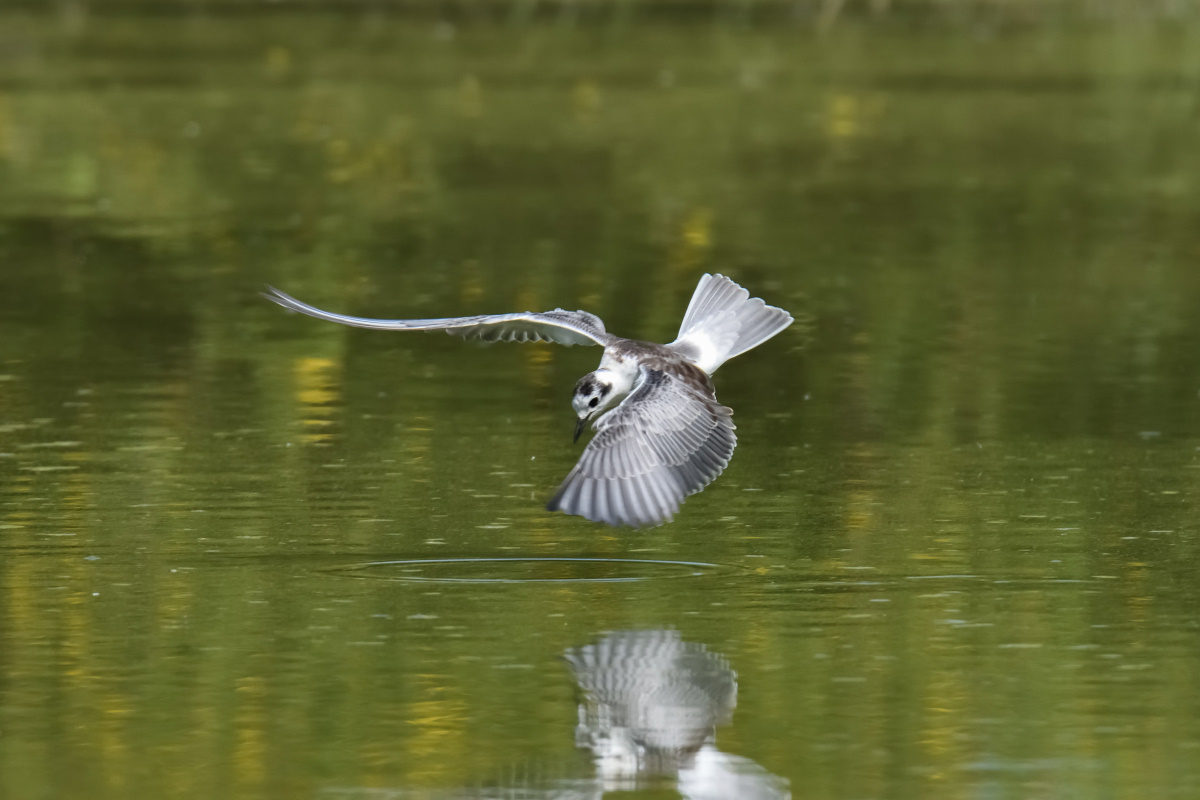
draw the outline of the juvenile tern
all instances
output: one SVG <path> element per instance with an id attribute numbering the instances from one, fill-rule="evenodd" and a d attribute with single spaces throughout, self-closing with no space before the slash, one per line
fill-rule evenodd
<path id="1" fill-rule="evenodd" d="M 386 320 L 347 316 L 314 308 L 270 286 L 263 296 L 288 309 L 348 326 L 385 330 L 443 331 L 469 339 L 489 341 L 547 341 L 567 345 L 600 345 L 605 349 L 598 368 L 577 381 L 571 403 L 577 416 L 576 441 L 590 420 L 596 433 L 546 508 L 617 526 L 647 527 L 671 521 L 685 497 L 700 491 L 721 474 L 736 447 L 732 410 L 717 401 L 711 376 L 724 362 L 767 341 L 794 322 L 789 313 L 750 296 L 748 291 L 721 274 L 704 274 L 697 285 L 675 341 L 665 345 L 622 338 L 607 332 L 600 318 L 585 311 L 526 312 L 438 319 Z"/>

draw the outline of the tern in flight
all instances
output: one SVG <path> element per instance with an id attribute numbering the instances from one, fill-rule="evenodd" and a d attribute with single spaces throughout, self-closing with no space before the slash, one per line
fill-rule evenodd
<path id="1" fill-rule="evenodd" d="M 711 376 L 724 362 L 767 341 L 794 322 L 789 313 L 750 296 L 748 291 L 725 276 L 704 274 L 697 285 L 675 341 L 665 345 L 622 338 L 607 332 L 601 318 L 584 311 L 526 312 L 439 319 L 385 320 L 345 316 L 309 306 L 270 286 L 264 296 L 288 309 L 349 326 L 385 330 L 443 331 L 469 339 L 489 341 L 548 341 L 566 345 L 601 345 L 605 350 L 597 369 L 578 380 L 571 400 L 577 418 L 575 441 L 591 420 L 596 434 L 546 507 L 616 526 L 648 527 L 671 521 L 685 498 L 704 488 L 723 472 L 736 446 L 732 410 L 717 401 Z"/>

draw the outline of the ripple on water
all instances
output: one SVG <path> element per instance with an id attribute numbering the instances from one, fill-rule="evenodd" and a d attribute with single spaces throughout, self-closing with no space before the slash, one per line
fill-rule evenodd
<path id="1" fill-rule="evenodd" d="M 735 568 L 704 562 L 608 558 L 513 558 L 454 558 L 375 561 L 323 569 L 327 574 L 377 580 L 416 582 L 473 583 L 557 583 L 630 582 L 665 579 L 692 578 L 734 572 Z"/>

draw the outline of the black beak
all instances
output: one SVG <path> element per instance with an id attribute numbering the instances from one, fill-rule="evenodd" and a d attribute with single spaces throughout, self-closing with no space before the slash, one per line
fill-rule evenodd
<path id="1" fill-rule="evenodd" d="M 580 418 L 577 422 L 574 433 L 573 442 L 577 442 L 581 435 L 585 427 L 587 420 L 586 418 Z"/>

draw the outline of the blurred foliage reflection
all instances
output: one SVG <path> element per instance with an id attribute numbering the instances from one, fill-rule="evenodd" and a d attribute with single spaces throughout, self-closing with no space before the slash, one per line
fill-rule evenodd
<path id="1" fill-rule="evenodd" d="M 738 677 L 738 715 L 720 734 L 721 749 L 788 781 L 795 797 L 1193 797 L 1200 793 L 1200 525 L 1200 21 L 1192 3 L 482 3 L 433 8 L 371 4 L 14 3 L 0 11 L 0 797 L 463 797 L 526 784 L 554 797 L 591 766 L 575 749 L 576 700 L 561 655 L 619 629 L 670 629 L 726 658 Z M 599 353 L 537 345 L 480 348 L 447 338 L 348 330 L 285 314 L 255 294 L 267 281 L 327 309 L 387 318 L 585 307 L 622 335 L 669 341 L 700 272 L 721 270 L 798 317 L 799 325 L 716 375 L 721 400 L 736 409 L 741 443 L 728 472 L 668 526 L 635 534 L 544 513 L 542 503 L 573 462 L 569 389 Z M 368 561 L 519 556 L 709 561 L 721 568 L 692 578 L 490 584 L 356 579 L 337 568 Z"/>

